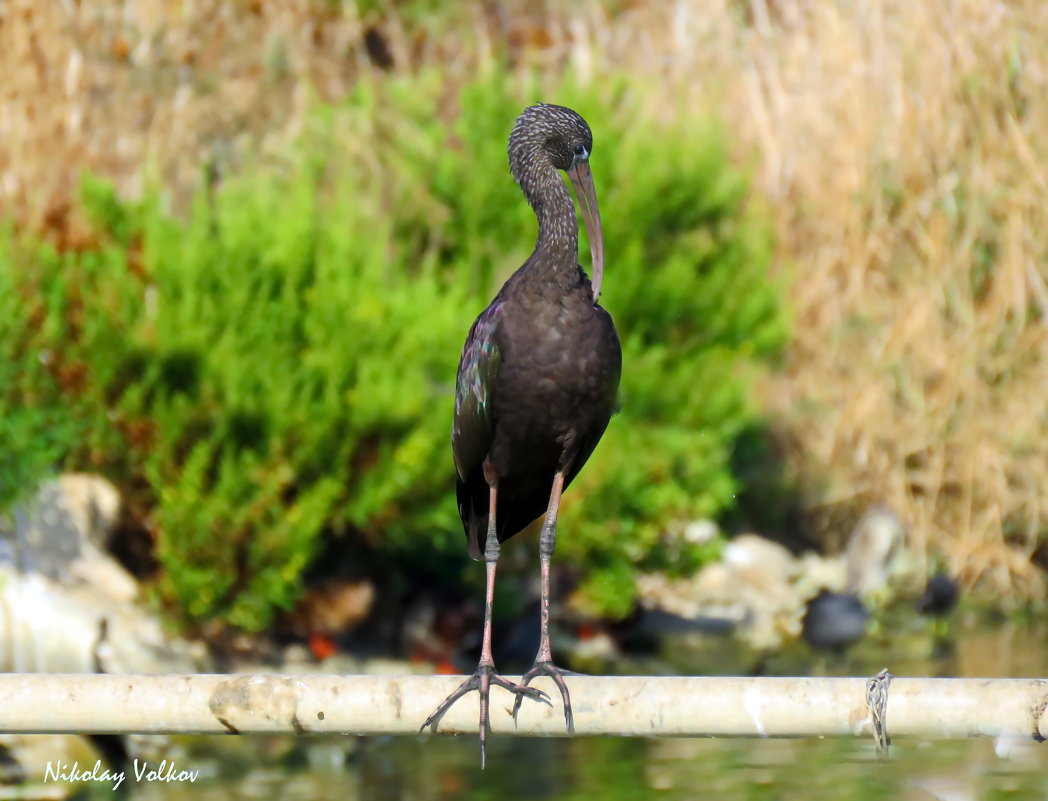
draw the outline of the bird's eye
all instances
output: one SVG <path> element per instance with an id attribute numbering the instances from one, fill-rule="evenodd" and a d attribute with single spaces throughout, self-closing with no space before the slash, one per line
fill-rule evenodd
<path id="1" fill-rule="evenodd" d="M 574 153 L 579 156 L 586 155 L 587 151 L 585 146 L 581 144 L 577 144 L 574 148 Z"/>

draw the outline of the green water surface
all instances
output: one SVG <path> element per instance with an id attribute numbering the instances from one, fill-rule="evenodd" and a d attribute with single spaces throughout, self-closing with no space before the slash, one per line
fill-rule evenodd
<path id="1" fill-rule="evenodd" d="M 869 739 L 673 739 L 579 738 L 537 739 L 494 735 L 489 739 L 487 771 L 480 771 L 476 738 L 443 736 L 367 738 L 309 737 L 199 737 L 172 740 L 168 754 L 182 766 L 202 771 L 197 782 L 140 783 L 130 788 L 132 797 L 170 801 L 197 799 L 334 799 L 341 801 L 510 801 L 528 799 L 600 800 L 605 801 L 719 799 L 726 801 L 881 799 L 972 801 L 979 799 L 1048 799 L 1048 744 L 1026 743 L 1008 758 L 998 755 L 999 745 L 989 738 L 933 742 L 896 738 L 888 762 L 879 761 Z M 758 659 L 722 644 L 719 670 L 711 669 L 710 642 L 667 641 L 659 655 L 650 659 L 651 673 L 742 673 L 755 665 L 765 674 L 871 675 L 886 664 L 899 676 L 1048 676 L 1048 621 L 982 620 L 936 643 L 927 624 L 890 622 L 878 628 L 848 657 L 825 659 L 799 646 Z M 94 785 L 81 790 L 81 797 L 93 800 L 112 797 L 110 788 Z M 640 672 L 644 664 L 630 663 L 628 672 Z"/>

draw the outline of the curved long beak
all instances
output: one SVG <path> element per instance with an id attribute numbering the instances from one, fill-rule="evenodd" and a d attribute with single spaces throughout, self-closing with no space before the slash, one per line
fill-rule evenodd
<path id="1" fill-rule="evenodd" d="M 576 158 L 570 169 L 567 171 L 574 187 L 576 196 L 581 207 L 591 251 L 593 300 L 595 304 L 599 297 L 603 275 L 604 252 L 601 221 L 597 199 L 591 172 L 587 158 Z"/>

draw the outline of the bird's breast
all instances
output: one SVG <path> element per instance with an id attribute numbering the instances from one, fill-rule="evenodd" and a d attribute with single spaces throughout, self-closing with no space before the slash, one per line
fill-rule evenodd
<path id="1" fill-rule="evenodd" d="M 581 300 L 570 297 L 543 304 L 524 304 L 504 317 L 506 324 L 501 336 L 504 355 L 495 391 L 496 445 L 511 446 L 514 451 L 529 450 L 539 459 L 560 458 L 580 440 L 603 431 L 614 408 L 621 365 L 621 352 L 618 337 L 609 315 L 585 296 Z"/>
<path id="2" fill-rule="evenodd" d="M 507 326 L 509 336 L 504 341 L 504 374 L 507 386 L 526 395 L 548 399 L 561 396 L 586 396 L 592 393 L 604 394 L 611 373 L 617 374 L 621 366 L 621 353 L 618 338 L 610 318 L 604 310 L 590 305 L 581 307 L 558 304 L 511 320 Z"/>

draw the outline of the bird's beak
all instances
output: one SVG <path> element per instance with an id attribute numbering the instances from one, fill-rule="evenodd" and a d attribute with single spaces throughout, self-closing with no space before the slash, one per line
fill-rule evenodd
<path id="1" fill-rule="evenodd" d="M 587 157 L 576 157 L 572 165 L 567 172 L 573 184 L 578 201 L 582 209 L 583 217 L 591 250 L 593 299 L 595 304 L 599 297 L 603 274 L 604 252 L 600 214 L 591 172 Z"/>

